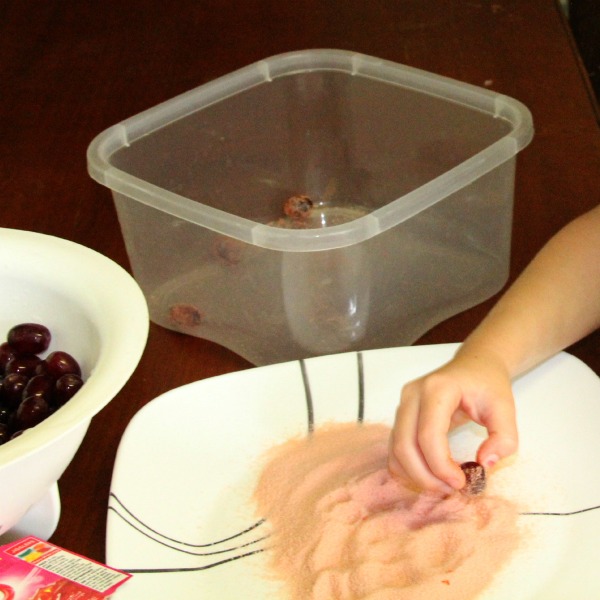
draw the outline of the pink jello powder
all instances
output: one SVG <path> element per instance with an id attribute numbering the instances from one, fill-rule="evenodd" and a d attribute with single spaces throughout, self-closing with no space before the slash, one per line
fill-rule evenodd
<path id="1" fill-rule="evenodd" d="M 255 498 L 260 516 L 266 516 L 272 528 L 269 547 L 270 576 L 283 581 L 291 600 L 438 600 L 469 600 L 485 589 L 519 544 L 518 510 L 510 501 L 487 494 L 471 498 L 458 492 L 448 496 L 417 492 L 391 476 L 386 467 L 390 429 L 383 424 L 330 424 L 309 436 L 290 440 L 269 452 L 255 492 Z"/>

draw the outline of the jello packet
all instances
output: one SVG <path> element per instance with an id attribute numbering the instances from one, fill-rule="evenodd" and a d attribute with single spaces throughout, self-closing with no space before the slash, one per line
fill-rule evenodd
<path id="1" fill-rule="evenodd" d="M 32 536 L 28 536 L 0 547 L 0 600 L 103 600 L 110 597 L 118 588 L 130 578 L 130 574 L 117 570 Z"/>

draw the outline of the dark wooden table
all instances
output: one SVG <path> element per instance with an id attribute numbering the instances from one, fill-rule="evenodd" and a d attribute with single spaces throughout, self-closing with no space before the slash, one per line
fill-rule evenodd
<path id="1" fill-rule="evenodd" d="M 106 0 L 98 3 L 87 0 L 0 0 L 0 222 L 1 226 L 44 232 L 89 246 L 128 268 L 128 262 L 110 193 L 87 176 L 85 152 L 90 140 L 106 127 L 207 81 L 262 58 L 289 50 L 319 47 L 347 49 L 373 55 L 490 88 L 523 101 L 533 113 L 536 130 L 534 141 L 518 158 L 514 221 L 512 279 L 560 226 L 600 201 L 600 138 L 597 107 L 565 21 L 553 0 L 382 0 L 375 2 L 348 0 L 308 0 L 297 2 L 245 0 Z M 103 560 L 106 507 L 116 447 L 129 420 L 143 405 L 161 393 L 188 382 L 251 367 L 246 361 L 214 343 L 180 335 L 152 325 L 146 351 L 135 373 L 120 394 L 94 420 L 80 450 L 59 483 L 63 515 L 52 541 L 95 559 Z M 443 323 L 425 335 L 418 343 L 460 342 L 491 306 L 492 299 Z M 569 349 L 600 374 L 600 334 L 596 333 Z"/>

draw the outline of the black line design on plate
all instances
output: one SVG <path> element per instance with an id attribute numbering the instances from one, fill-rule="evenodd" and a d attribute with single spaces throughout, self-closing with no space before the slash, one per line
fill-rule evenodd
<path id="1" fill-rule="evenodd" d="M 107 510 L 112 511 L 124 521 L 128 525 L 136 531 L 155 542 L 165 547 L 180 553 L 193 556 L 204 557 L 233 552 L 265 540 L 269 536 L 264 536 L 239 545 L 211 551 L 209 552 L 197 552 L 195 551 L 182 549 L 154 537 L 146 532 L 137 525 L 118 512 L 118 510 L 113 507 L 109 506 Z"/>
<path id="2" fill-rule="evenodd" d="M 114 507 L 109 506 L 109 510 L 113 511 L 125 521 L 141 533 L 159 543 L 164 543 L 154 537 L 157 536 L 171 542 L 192 548 L 206 548 L 231 541 L 257 528 L 265 522 L 264 518 L 259 520 L 245 529 L 228 537 L 204 544 L 195 544 L 173 538 L 166 535 L 158 531 L 137 517 L 118 497 L 114 492 L 110 492 L 110 496 L 135 522 L 155 535 L 151 535 L 141 530 L 135 526 Z M 260 540 L 265 538 L 264 535 Z"/>
<path id="3" fill-rule="evenodd" d="M 365 404 L 364 367 L 363 360 L 363 356 L 362 352 L 357 352 L 358 383 L 358 411 L 357 422 L 362 423 L 364 419 Z"/>
<path id="4" fill-rule="evenodd" d="M 160 574 L 171 573 L 194 572 L 202 571 L 234 561 L 254 555 L 264 551 L 264 549 L 258 549 L 243 554 L 228 558 L 206 565 L 196 567 L 152 568 L 132 568 L 134 569 L 121 568 L 119 569 L 132 574 Z"/>
<path id="5" fill-rule="evenodd" d="M 149 568 L 122 569 L 130 573 L 163 573 L 201 571 L 262 552 L 266 548 L 257 548 L 248 550 L 249 547 L 264 541 L 270 536 L 265 535 L 242 543 L 239 538 L 245 534 L 252 532 L 265 522 L 265 518 L 260 520 L 240 532 L 228 537 L 205 544 L 193 544 L 164 535 L 151 527 L 138 518 L 132 511 L 128 509 L 115 493 L 110 492 L 110 500 L 115 502 L 119 506 L 109 505 L 107 510 L 113 512 L 130 527 L 137 532 L 158 544 L 176 552 L 197 557 L 214 557 L 227 553 L 231 556 L 210 563 L 191 567 Z M 200 552 L 175 546 L 163 540 L 167 540 L 191 548 L 214 548 L 207 552 Z M 217 549 L 216 546 L 232 541 L 238 539 L 240 544 Z"/>
<path id="6" fill-rule="evenodd" d="M 305 393 L 305 397 L 307 408 L 307 420 L 308 434 L 310 435 L 314 430 L 314 409 L 313 404 L 312 393 L 310 387 L 310 382 L 308 376 L 305 360 L 302 359 L 299 361 L 301 370 L 303 384 Z"/>
<path id="7" fill-rule="evenodd" d="M 594 506 L 567 512 L 525 512 L 519 514 L 522 516 L 571 516 L 580 514 L 596 510 L 600 510 L 600 505 L 596 505 L 598 506 Z"/>

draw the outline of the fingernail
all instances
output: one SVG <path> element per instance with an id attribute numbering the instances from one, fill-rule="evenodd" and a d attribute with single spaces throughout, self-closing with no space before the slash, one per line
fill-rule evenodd
<path id="1" fill-rule="evenodd" d="M 499 461 L 499 457 L 497 455 L 493 454 L 492 454 L 485 459 L 484 463 L 484 467 L 490 469 L 488 468 L 493 468 L 497 463 Z"/>

